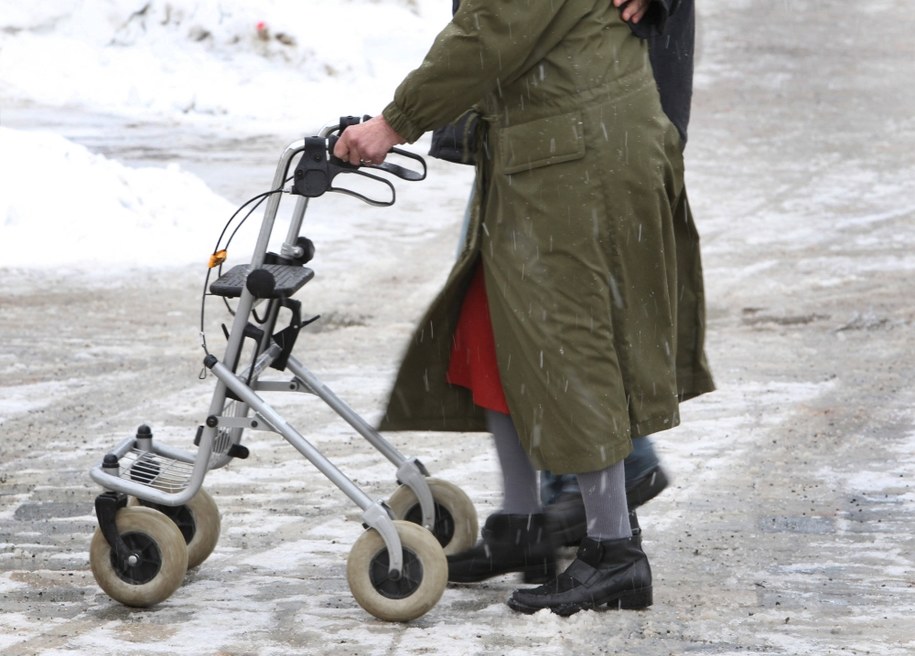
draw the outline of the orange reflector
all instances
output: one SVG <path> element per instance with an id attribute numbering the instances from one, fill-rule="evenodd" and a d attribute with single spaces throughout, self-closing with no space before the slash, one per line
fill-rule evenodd
<path id="1" fill-rule="evenodd" d="M 222 264 L 227 258 L 227 250 L 220 250 L 210 256 L 209 261 L 209 268 L 214 268 Z"/>

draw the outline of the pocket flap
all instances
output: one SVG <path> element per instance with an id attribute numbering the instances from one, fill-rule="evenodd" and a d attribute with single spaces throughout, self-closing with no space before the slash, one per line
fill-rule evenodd
<path id="1" fill-rule="evenodd" d="M 504 174 L 512 174 L 541 167 L 582 158 L 585 153 L 582 121 L 580 111 L 556 116 L 552 116 L 503 128 L 499 132 L 502 165 Z"/>

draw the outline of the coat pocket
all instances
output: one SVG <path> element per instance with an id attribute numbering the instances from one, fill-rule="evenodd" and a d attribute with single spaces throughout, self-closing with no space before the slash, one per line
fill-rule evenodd
<path id="1" fill-rule="evenodd" d="M 585 156 L 585 146 L 581 113 L 576 111 L 571 113 L 539 119 L 503 128 L 499 132 L 502 170 L 504 174 L 512 174 L 537 168 L 579 159 Z"/>

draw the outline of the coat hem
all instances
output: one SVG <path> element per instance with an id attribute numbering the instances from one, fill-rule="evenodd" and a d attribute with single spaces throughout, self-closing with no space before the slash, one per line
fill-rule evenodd
<path id="1" fill-rule="evenodd" d="M 638 437 L 647 436 L 656 433 L 671 429 L 679 425 L 680 421 L 679 411 L 675 410 L 673 414 L 662 417 L 656 417 L 637 422 L 631 423 L 631 436 Z"/>

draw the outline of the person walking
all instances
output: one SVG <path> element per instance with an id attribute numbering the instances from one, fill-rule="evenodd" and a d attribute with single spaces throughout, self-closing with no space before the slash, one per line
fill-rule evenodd
<path id="1" fill-rule="evenodd" d="M 472 105 L 478 110 L 474 203 L 464 248 L 444 287 L 422 319 L 403 358 L 380 429 L 389 430 L 492 431 L 503 476 L 503 509 L 485 520 L 481 545 L 449 558 L 449 580 L 470 580 L 518 570 L 540 587 L 516 590 L 507 601 L 514 610 L 531 613 L 546 607 L 563 616 L 588 608 L 644 608 L 652 603 L 651 571 L 638 536 L 632 536 L 625 497 L 623 460 L 631 449 L 631 437 L 669 429 L 679 422 L 676 358 L 677 327 L 675 209 L 683 187 L 680 136 L 661 108 L 645 47 L 608 0 L 559 0 L 549 3 L 464 0 L 419 67 L 404 78 L 381 115 L 343 131 L 333 154 L 353 164 L 382 161 L 390 148 L 448 123 Z M 574 562 L 558 575 L 540 501 L 535 468 L 577 475 L 589 523 Z"/>

